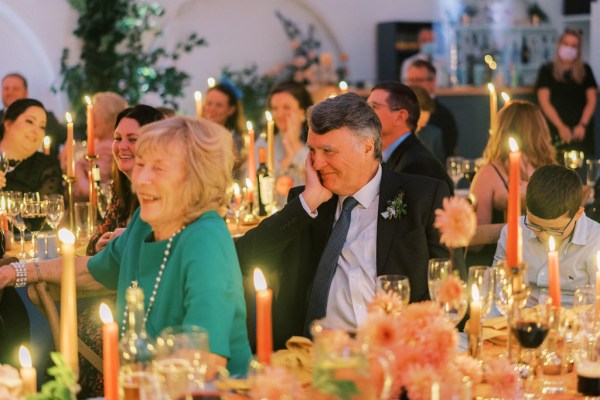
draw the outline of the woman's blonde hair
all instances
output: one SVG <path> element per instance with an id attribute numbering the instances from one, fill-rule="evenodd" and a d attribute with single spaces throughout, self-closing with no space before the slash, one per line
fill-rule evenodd
<path id="1" fill-rule="evenodd" d="M 570 28 L 566 28 L 559 38 L 553 63 L 553 76 L 557 81 L 561 82 L 565 81 L 565 72 L 569 70 L 571 71 L 571 76 L 574 81 L 579 84 L 583 82 L 585 75 L 585 67 L 581 58 L 582 46 L 582 37 L 580 31 Z M 569 67 L 559 58 L 558 51 L 560 45 L 565 36 L 573 36 L 577 38 L 577 57 L 572 62 Z"/>
<path id="2" fill-rule="evenodd" d="M 498 118 L 498 127 L 497 132 L 490 136 L 483 154 L 484 159 L 489 163 L 497 162 L 506 163 L 510 151 L 508 143 L 509 137 L 514 137 L 518 144 L 521 151 L 526 157 L 528 162 L 535 168 L 548 164 L 556 164 L 556 151 L 552 144 L 548 126 L 543 114 L 537 106 L 530 102 L 521 100 L 512 100 L 499 111 Z"/>
<path id="3" fill-rule="evenodd" d="M 207 120 L 199 120 L 178 116 L 143 126 L 139 132 L 139 138 L 137 143 L 136 154 L 141 155 L 152 153 L 163 153 L 174 144 L 182 150 L 184 156 L 183 163 L 186 169 L 185 174 L 187 181 L 181 188 L 181 208 L 183 212 L 185 225 L 190 223 L 207 211 L 212 210 L 222 211 L 228 203 L 227 191 L 232 181 L 233 158 L 231 134 L 223 127 Z"/>

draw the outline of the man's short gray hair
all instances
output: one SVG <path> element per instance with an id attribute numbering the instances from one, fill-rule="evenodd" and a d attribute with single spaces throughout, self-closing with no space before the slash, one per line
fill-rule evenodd
<path id="1" fill-rule="evenodd" d="M 380 161 L 382 156 L 381 127 L 380 121 L 373 109 L 367 102 L 357 95 L 353 93 L 347 93 L 327 99 L 309 108 L 307 112 L 307 117 L 310 131 L 316 134 L 322 135 L 334 130 L 345 127 L 349 129 L 356 137 L 364 139 L 372 139 L 374 143 L 374 158 Z"/>

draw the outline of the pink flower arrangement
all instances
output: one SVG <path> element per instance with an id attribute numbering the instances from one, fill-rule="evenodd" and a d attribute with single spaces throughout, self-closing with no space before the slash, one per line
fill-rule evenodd
<path id="1" fill-rule="evenodd" d="M 404 305 L 401 299 L 397 293 L 391 292 L 379 291 L 371 302 L 368 306 L 368 312 L 373 313 L 381 313 L 389 315 L 399 315 Z"/>
<path id="2" fill-rule="evenodd" d="M 434 223 L 434 227 L 440 230 L 441 235 L 440 242 L 449 248 L 467 247 L 475 233 L 477 222 L 475 214 L 471 205 L 466 199 L 458 197 L 450 197 L 443 200 L 443 208 L 435 210 L 436 217 Z"/>
<path id="3" fill-rule="evenodd" d="M 514 368 L 506 358 L 494 358 L 486 361 L 486 364 L 484 374 L 486 382 L 491 385 L 492 391 L 497 397 L 511 399 L 522 398 L 522 386 L 517 374 L 514 369 Z"/>
<path id="4" fill-rule="evenodd" d="M 252 399 L 299 399 L 303 398 L 302 387 L 290 372 L 283 368 L 266 366 L 258 372 L 252 379 L 252 383 L 250 392 Z"/>

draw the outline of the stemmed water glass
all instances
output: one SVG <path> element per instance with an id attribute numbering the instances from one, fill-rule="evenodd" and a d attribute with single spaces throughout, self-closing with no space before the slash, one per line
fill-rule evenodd
<path id="1" fill-rule="evenodd" d="M 481 304 L 481 318 L 485 317 L 490 311 L 493 300 L 493 272 L 490 266 L 470 266 L 468 272 L 468 281 L 467 286 L 469 289 L 469 297 L 471 297 L 471 289 L 474 285 L 477 287 Z M 469 302 L 471 302 L 472 298 L 469 298 Z"/>
<path id="2" fill-rule="evenodd" d="M 180 399 L 189 395 L 194 396 L 205 390 L 205 385 L 208 375 L 214 375 L 209 371 L 210 365 L 209 360 L 210 354 L 208 332 L 202 327 L 190 325 L 186 326 L 170 327 L 163 330 L 157 340 L 157 370 L 163 391 L 169 399 Z"/>
<path id="3" fill-rule="evenodd" d="M 35 192 L 36 193 L 26 193 L 24 196 L 22 213 L 25 226 L 32 232 L 32 240 L 34 251 L 34 258 L 37 258 L 38 254 L 37 243 L 37 235 L 44 225 L 46 220 L 46 210 L 47 202 L 39 199 L 39 193 Z"/>
<path id="4" fill-rule="evenodd" d="M 20 251 L 18 255 L 18 259 L 26 259 L 26 254 L 24 248 L 24 232 L 26 228 L 23 218 L 22 214 L 23 202 L 23 196 L 21 192 L 17 191 L 13 191 L 9 193 L 7 200 L 7 208 L 13 227 L 17 228 L 20 234 Z"/>
<path id="5" fill-rule="evenodd" d="M 389 293 L 395 293 L 399 297 L 403 304 L 408 304 L 410 300 L 410 285 L 408 277 L 401 275 L 395 275 L 382 275 L 377 277 L 377 291 L 383 291 Z"/>
<path id="6" fill-rule="evenodd" d="M 430 298 L 439 305 L 451 322 L 455 325 L 459 323 L 465 315 L 468 307 L 467 284 L 457 276 L 453 274 L 451 261 L 447 259 L 435 258 L 429 260 L 428 267 L 428 283 Z"/>
<path id="7" fill-rule="evenodd" d="M 590 196 L 593 200 L 594 196 L 594 189 L 597 181 L 600 177 L 600 160 L 594 159 L 588 159 L 586 162 L 587 171 L 586 169 L 586 181 L 588 186 L 590 190 Z"/>
<path id="8" fill-rule="evenodd" d="M 479 168 L 475 159 L 464 159 L 462 162 L 462 172 L 464 177 L 469 183 L 470 184 L 473 180 L 475 175 Z"/>
<path id="9" fill-rule="evenodd" d="M 458 183 L 464 176 L 463 166 L 464 158 L 462 157 L 447 157 L 446 164 L 447 172 L 450 177 L 453 180 L 455 188 Z"/>
<path id="10" fill-rule="evenodd" d="M 2 172 L 6 173 L 7 170 L 9 165 L 9 160 L 5 153 L 6 152 L 0 151 L 0 172 Z M 1 188 L 0 190 L 1 192 Z"/>
<path id="11" fill-rule="evenodd" d="M 54 236 L 58 235 L 56 231 L 63 217 L 65 208 L 64 205 L 64 199 L 62 195 L 58 194 L 53 194 L 44 196 L 44 201 L 46 201 L 46 213 L 47 217 L 46 221 L 52 229 Z"/>
<path id="12" fill-rule="evenodd" d="M 563 152 L 564 161 L 564 165 L 569 168 L 575 170 L 579 169 L 583 165 L 584 155 L 583 151 L 571 150 Z"/>
<path id="13" fill-rule="evenodd" d="M 109 208 L 111 204 L 112 198 L 112 182 L 104 182 L 99 185 L 98 191 L 98 201 L 97 203 L 98 211 L 102 219 L 104 219 Z"/>
<path id="14" fill-rule="evenodd" d="M 236 227 L 236 236 L 241 236 L 241 227 L 240 227 L 242 211 L 246 208 L 246 204 L 242 195 L 239 184 L 236 181 L 233 185 L 232 190 L 229 206 L 230 209 L 233 213 L 235 219 Z"/>

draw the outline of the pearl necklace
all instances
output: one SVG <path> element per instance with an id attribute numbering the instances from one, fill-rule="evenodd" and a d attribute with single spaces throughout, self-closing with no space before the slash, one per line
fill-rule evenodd
<path id="1" fill-rule="evenodd" d="M 143 322 L 143 326 L 145 327 L 149 315 L 152 309 L 157 293 L 168 259 L 174 238 L 186 227 L 184 226 L 177 231 L 169 238 L 164 252 L 164 256 L 157 275 L 154 285 L 152 293 L 149 299 L 149 303 L 144 318 Z M 125 307 L 121 329 L 121 336 L 124 336 L 126 329 L 127 318 L 129 310 L 126 303 Z M 138 287 L 138 280 L 133 280 L 130 287 L 134 288 Z"/>

